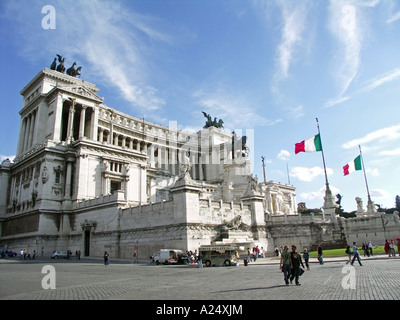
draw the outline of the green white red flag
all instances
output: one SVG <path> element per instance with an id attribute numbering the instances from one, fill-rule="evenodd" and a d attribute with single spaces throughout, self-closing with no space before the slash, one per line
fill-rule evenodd
<path id="1" fill-rule="evenodd" d="M 345 176 L 353 172 L 358 170 L 362 170 L 361 155 L 360 155 L 357 157 L 352 161 L 347 164 L 343 167 L 344 176 Z"/>
<path id="2" fill-rule="evenodd" d="M 322 145 L 321 141 L 320 134 L 318 134 L 314 136 L 299 143 L 295 143 L 295 154 L 299 153 L 300 152 L 311 152 L 322 151 Z"/>

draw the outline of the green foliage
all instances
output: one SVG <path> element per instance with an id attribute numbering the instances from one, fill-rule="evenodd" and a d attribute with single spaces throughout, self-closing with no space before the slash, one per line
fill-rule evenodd
<path id="1" fill-rule="evenodd" d="M 400 210 L 400 196 L 398 195 L 396 195 L 395 200 L 395 208 L 398 210 Z"/>
<path id="2" fill-rule="evenodd" d="M 346 257 L 347 255 L 345 252 L 345 248 L 339 248 L 341 249 L 337 249 L 323 250 L 323 257 Z M 373 247 L 373 255 L 381 254 L 385 254 L 384 247 L 385 246 L 376 246 L 378 247 Z M 317 251 L 310 251 L 310 258 L 317 258 Z M 363 252 L 362 247 L 359 246 L 358 249 L 361 256 L 363 256 Z"/>

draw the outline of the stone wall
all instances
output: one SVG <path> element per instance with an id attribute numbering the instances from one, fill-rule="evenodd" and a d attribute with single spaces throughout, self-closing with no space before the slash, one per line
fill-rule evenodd
<path id="1" fill-rule="evenodd" d="M 213 241 L 223 241 L 221 227 L 240 215 L 242 224 L 248 226 L 247 231 L 238 230 L 230 234 L 244 234 L 255 242 L 267 249 L 267 255 L 272 255 L 274 246 L 295 244 L 300 251 L 306 248 L 314 251 L 317 245 L 322 244 L 323 248 L 340 248 L 355 241 L 360 245 L 363 242 L 372 241 L 373 245 L 383 245 L 385 239 L 400 237 L 400 223 L 397 215 L 379 213 L 347 219 L 340 217 L 323 214 L 297 215 L 273 215 L 265 214 L 265 223 L 256 223 L 255 213 L 257 201 L 226 202 L 200 198 L 198 192 L 186 189 L 173 193 L 173 200 L 123 208 L 119 203 L 117 194 L 90 200 L 76 204 L 74 212 L 38 213 L 5 221 L 3 227 L 8 233 L 3 235 L 1 244 L 16 250 L 23 248 L 31 248 L 39 253 L 43 250 L 46 257 L 53 250 L 80 250 L 84 252 L 85 231 L 90 232 L 90 256 L 100 256 L 108 250 L 113 258 L 132 258 L 134 245 L 138 247 L 139 258 L 147 258 L 161 248 L 173 248 L 185 250 L 196 250 L 199 246 L 209 244 Z M 186 215 L 181 212 L 183 201 L 187 206 Z"/>

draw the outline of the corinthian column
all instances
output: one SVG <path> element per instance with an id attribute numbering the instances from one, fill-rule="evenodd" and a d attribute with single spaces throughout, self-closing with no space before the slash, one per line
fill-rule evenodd
<path id="1" fill-rule="evenodd" d="M 73 139 L 73 125 L 75 109 L 75 99 L 72 99 L 72 104 L 69 111 L 68 125 L 67 128 L 67 142 L 71 142 Z"/>
<path id="2" fill-rule="evenodd" d="M 80 118 L 79 134 L 79 138 L 80 138 L 84 137 L 85 133 L 85 120 L 86 110 L 87 106 L 82 105 L 82 108 Z"/>

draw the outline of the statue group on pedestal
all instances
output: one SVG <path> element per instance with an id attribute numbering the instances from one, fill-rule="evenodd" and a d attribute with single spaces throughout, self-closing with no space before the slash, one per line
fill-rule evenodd
<path id="1" fill-rule="evenodd" d="M 79 76 L 81 75 L 81 71 L 82 67 L 80 66 L 77 68 L 74 67 L 78 64 L 75 61 L 71 67 L 67 69 L 65 67 L 65 62 L 66 58 L 58 54 L 56 54 L 58 58 L 54 58 L 54 59 L 50 67 L 51 70 L 54 70 L 59 72 L 64 73 L 66 69 L 66 72 L 66 74 L 74 77 Z M 57 66 L 57 59 L 59 64 Z"/>
<path id="2" fill-rule="evenodd" d="M 206 113 L 207 112 L 202 111 L 203 114 L 207 119 L 205 126 L 202 128 L 208 128 L 213 126 L 217 128 L 223 128 L 223 123 L 224 123 L 222 119 L 221 118 L 218 122 L 216 116 L 213 121 L 211 115 Z"/>

